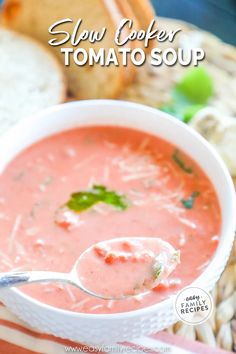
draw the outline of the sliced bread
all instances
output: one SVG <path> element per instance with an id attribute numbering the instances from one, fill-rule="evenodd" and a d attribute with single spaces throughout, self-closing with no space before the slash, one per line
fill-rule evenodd
<path id="1" fill-rule="evenodd" d="M 101 31 L 102 27 L 107 27 L 107 32 L 103 40 L 97 43 L 91 44 L 87 42 L 80 42 L 80 47 L 87 49 L 92 46 L 96 51 L 101 47 L 107 49 L 114 46 L 114 33 L 120 21 L 123 17 L 122 13 L 114 0 L 91 0 L 87 1 L 81 0 L 56 0 L 6 0 L 3 8 L 2 19 L 2 24 L 22 33 L 30 35 L 39 40 L 54 52 L 63 63 L 64 57 L 60 51 L 60 47 L 50 47 L 47 41 L 53 37 L 48 33 L 48 29 L 52 24 L 61 19 L 70 18 L 75 22 L 63 24 L 60 29 L 71 33 L 79 17 L 84 20 L 79 30 L 88 29 Z M 127 67 L 110 65 L 109 67 L 101 67 L 100 65 L 88 66 L 77 66 L 72 60 L 70 66 L 64 67 L 68 78 L 70 92 L 76 97 L 81 99 L 100 98 L 113 98 L 119 95 L 122 91 L 126 84 L 133 77 L 133 72 L 127 73 Z M 67 43 L 67 47 L 72 45 Z"/>
<path id="2" fill-rule="evenodd" d="M 126 0 L 129 4 L 130 7 L 134 13 L 134 15 L 136 19 L 139 23 L 141 29 L 146 30 L 149 26 L 152 20 L 155 19 L 155 12 L 149 0 Z M 150 52 L 155 43 L 153 42 L 155 41 L 150 41 L 150 45 L 149 46 L 145 51 Z M 121 2 L 123 0 L 116 0 Z"/>
<path id="3" fill-rule="evenodd" d="M 20 119 L 46 107 L 62 102 L 65 98 L 66 88 L 63 72 L 57 60 L 42 46 L 32 39 L 9 30 L 0 27 L 0 86 L 1 90 L 0 101 L 0 133 L 4 132 L 8 127 L 16 122 Z"/>

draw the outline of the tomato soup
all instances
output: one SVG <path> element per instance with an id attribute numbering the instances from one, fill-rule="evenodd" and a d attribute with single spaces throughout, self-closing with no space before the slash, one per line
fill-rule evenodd
<path id="1" fill-rule="evenodd" d="M 90 291 L 94 294 L 99 295 L 103 298 L 111 299 L 119 299 L 130 296 L 142 294 L 156 287 L 160 283 L 168 277 L 180 262 L 180 252 L 176 250 L 168 243 L 159 238 L 154 237 L 150 238 L 146 237 L 133 238 L 120 238 L 104 241 L 94 245 L 81 254 L 74 268 L 76 276 L 85 289 Z"/>
<path id="2" fill-rule="evenodd" d="M 47 138 L 33 145 L 18 155 L 7 167 L 0 177 L 0 271 L 19 270 L 46 270 L 64 272 L 69 272 L 82 252 L 93 244 L 113 238 L 126 237 L 157 237 L 170 243 L 175 249 L 180 251 L 181 262 L 167 278 L 147 294 L 120 300 L 101 300 L 88 295 L 71 286 L 53 283 L 29 285 L 19 288 L 25 293 L 49 305 L 73 311 L 91 313 L 112 313 L 135 310 L 162 301 L 193 281 L 202 273 L 214 254 L 218 244 L 221 227 L 221 213 L 215 190 L 206 175 L 196 163 L 170 143 L 146 133 L 126 128 L 108 126 L 79 128 L 61 133 Z"/>

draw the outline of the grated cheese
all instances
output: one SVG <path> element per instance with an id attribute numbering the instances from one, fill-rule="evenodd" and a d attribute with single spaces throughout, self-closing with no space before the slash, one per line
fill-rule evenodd
<path id="1" fill-rule="evenodd" d="M 100 205 L 96 204 L 91 208 L 98 213 L 103 215 L 107 215 L 108 213 L 108 209 L 107 207 L 105 211 L 105 208 Z"/>
<path id="2" fill-rule="evenodd" d="M 55 159 L 54 155 L 50 153 L 47 155 L 48 160 L 50 161 L 54 161 Z"/>
<path id="3" fill-rule="evenodd" d="M 107 308 L 109 309 L 113 309 L 112 308 L 114 304 L 114 300 L 109 300 L 107 304 Z"/>
<path id="4" fill-rule="evenodd" d="M 146 137 L 141 143 L 138 149 L 139 153 L 140 152 L 144 151 L 147 146 L 150 142 L 150 138 L 148 137 Z"/>
<path id="5" fill-rule="evenodd" d="M 80 308 L 84 305 L 90 301 L 90 298 L 86 298 L 82 300 L 81 301 L 74 304 L 72 304 L 71 309 L 76 309 Z"/>
<path id="6" fill-rule="evenodd" d="M 152 172 L 136 173 L 135 173 L 128 175 L 123 176 L 122 179 L 125 183 L 126 182 L 133 180 L 145 179 L 145 178 L 157 176 L 158 175 L 158 171 L 154 171 Z"/>
<path id="7" fill-rule="evenodd" d="M 18 253 L 22 255 L 25 255 L 26 254 L 25 249 L 21 243 L 18 242 L 20 241 L 15 241 L 15 245 L 17 250 L 17 254 Z"/>
<path id="8" fill-rule="evenodd" d="M 53 178 L 50 176 L 49 176 L 45 178 L 43 182 L 39 185 L 39 189 L 41 192 L 45 192 L 47 188 L 47 186 L 51 184 L 53 182 Z"/>
<path id="9" fill-rule="evenodd" d="M 82 161 L 74 166 L 74 169 L 77 170 L 79 169 L 90 162 L 96 159 L 98 156 L 99 155 L 95 154 L 93 155 L 92 155 Z"/>
<path id="10" fill-rule="evenodd" d="M 211 237 L 211 241 L 214 242 L 215 241 L 219 241 L 220 237 L 217 235 L 213 235 L 215 236 Z"/>
<path id="11" fill-rule="evenodd" d="M 63 285 L 63 286 L 71 300 L 71 301 L 75 303 L 77 299 L 76 298 L 76 297 L 69 286 L 70 285 L 64 284 Z"/>
<path id="12" fill-rule="evenodd" d="M 8 248 L 9 252 L 12 252 L 14 241 L 20 226 L 22 219 L 22 215 L 18 214 L 16 218 L 11 232 L 8 239 Z"/>
<path id="13" fill-rule="evenodd" d="M 180 246 L 182 246 L 186 244 L 186 235 L 182 232 L 181 234 L 180 232 L 179 245 Z"/>
<path id="14" fill-rule="evenodd" d="M 105 166 L 104 168 L 103 175 L 103 179 L 104 183 L 107 183 L 109 180 L 110 174 L 110 170 L 108 166 Z"/>
<path id="15" fill-rule="evenodd" d="M 193 229 L 196 229 L 197 225 L 196 227 L 196 224 L 185 218 L 181 217 L 180 216 L 179 221 L 187 226 L 188 226 Z"/>
<path id="16" fill-rule="evenodd" d="M 133 299 L 138 302 L 141 302 L 143 299 L 144 295 L 135 295 L 137 296 L 133 296 Z"/>
<path id="17" fill-rule="evenodd" d="M 138 197 L 145 197 L 145 193 L 143 193 L 139 191 L 132 189 L 129 191 L 130 194 L 135 196 Z"/>
<path id="18" fill-rule="evenodd" d="M 88 182 L 88 187 L 89 189 L 92 188 L 93 185 L 97 184 L 96 181 L 95 177 L 93 176 L 91 176 Z"/>
<path id="19" fill-rule="evenodd" d="M 66 155 L 69 157 L 75 157 L 76 155 L 76 150 L 70 147 L 66 147 L 65 150 Z"/>
<path id="20" fill-rule="evenodd" d="M 209 263 L 210 261 L 209 260 L 207 261 L 198 267 L 197 266 L 197 270 L 201 270 L 205 268 Z"/>
<path id="21" fill-rule="evenodd" d="M 9 262 L 11 262 L 11 259 L 5 254 L 1 251 L 0 252 L 0 256 L 4 259 Z"/>
<path id="22" fill-rule="evenodd" d="M 93 311 L 103 307 L 103 305 L 99 304 L 100 305 L 96 305 L 90 308 L 91 311 Z"/>
<path id="23" fill-rule="evenodd" d="M 7 261 L 6 259 L 3 259 L 2 258 L 1 263 L 11 269 L 12 267 L 12 263 Z"/>
<path id="24" fill-rule="evenodd" d="M 104 140 L 104 145 L 110 149 L 114 149 L 118 146 L 116 144 L 106 140 Z"/>
<path id="25" fill-rule="evenodd" d="M 37 227 L 34 227 L 26 229 L 26 235 L 28 236 L 32 236 L 36 235 L 39 231 L 39 228 Z"/>

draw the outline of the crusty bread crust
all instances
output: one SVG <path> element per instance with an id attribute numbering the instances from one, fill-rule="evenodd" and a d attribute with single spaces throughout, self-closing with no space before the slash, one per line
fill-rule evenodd
<path id="1" fill-rule="evenodd" d="M 117 4 L 116 1 L 104 0 L 102 0 L 106 9 L 111 17 L 112 17 L 115 24 L 114 34 L 121 20 L 126 17 L 125 13 L 122 10 Z M 122 66 L 124 65 L 119 65 L 122 70 L 122 84 L 119 91 L 115 96 L 114 98 L 119 97 L 122 93 L 126 86 L 132 82 L 133 82 L 134 78 L 135 78 L 136 70 L 134 66 L 129 62 L 127 67 Z M 124 31 L 125 35 L 128 35 L 129 31 Z"/>
<path id="2" fill-rule="evenodd" d="M 150 0 L 127 0 L 129 3 L 136 17 L 140 23 L 142 28 L 143 28 L 147 27 L 150 23 L 151 20 L 155 19 L 156 15 L 151 3 Z"/>
<path id="3" fill-rule="evenodd" d="M 4 25 L 7 25 L 11 23 L 18 15 L 21 9 L 21 4 L 19 0 L 10 0 L 12 1 L 5 0 L 3 4 L 3 8 L 0 18 L 0 23 Z"/>
<path id="4" fill-rule="evenodd" d="M 140 24 L 140 27 L 145 30 L 147 29 L 151 21 L 156 17 L 154 9 L 151 4 L 152 3 L 148 0 L 126 0 L 129 4 L 135 15 Z M 147 53 L 150 53 L 151 50 L 154 46 L 154 41 L 151 41 L 149 46 L 150 47 L 146 48 Z M 116 0 L 119 1 L 123 1 L 121 0 Z"/>
<path id="5" fill-rule="evenodd" d="M 127 0 L 116 0 L 116 5 L 120 13 L 122 18 L 126 18 L 131 19 L 133 20 L 136 28 L 140 30 L 140 26 Z M 125 70 L 126 80 L 126 84 L 130 84 L 134 79 L 137 73 L 137 69 L 132 63 L 130 59 L 128 62 L 127 69 Z M 131 50 L 137 47 L 138 47 L 138 45 L 137 41 L 132 41 L 125 45 L 125 47 L 131 48 Z M 128 30 L 123 31 L 124 35 L 128 35 L 130 31 Z M 109 7 L 111 6 L 111 4 L 108 0 L 104 0 Z M 114 14 L 115 12 L 110 8 L 110 13 Z M 118 25 L 120 23 L 117 23 L 117 27 Z"/>

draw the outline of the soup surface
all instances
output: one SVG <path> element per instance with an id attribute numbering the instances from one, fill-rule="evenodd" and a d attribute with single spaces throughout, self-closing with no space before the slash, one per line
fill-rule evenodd
<path id="1" fill-rule="evenodd" d="M 37 284 L 21 287 L 22 291 L 35 298 L 50 305 L 74 311 L 92 313 L 113 313 L 133 310 L 154 304 L 168 297 L 190 283 L 201 274 L 211 259 L 217 247 L 221 225 L 221 214 L 216 194 L 209 180 L 196 163 L 170 143 L 140 131 L 117 127 L 86 127 L 72 130 L 44 139 L 25 150 L 10 163 L 0 177 L 0 271 L 17 270 L 49 270 L 63 272 L 69 272 L 82 252 L 95 243 L 112 238 L 141 236 L 158 237 L 170 243 L 175 249 L 180 250 L 181 262 L 170 276 L 147 295 L 121 300 L 101 300 L 88 295 L 73 287 L 60 284 Z"/>

